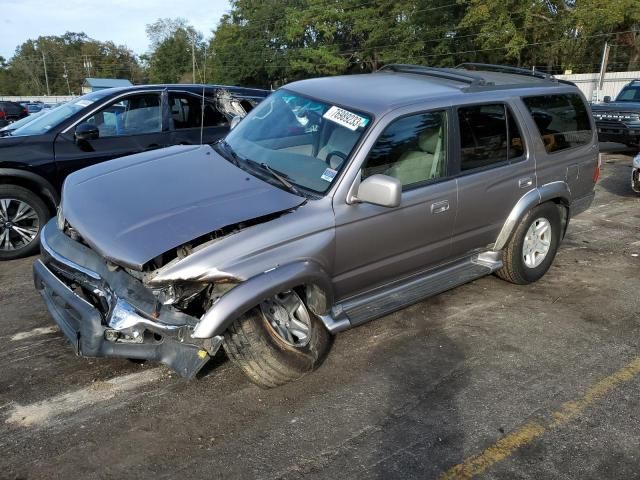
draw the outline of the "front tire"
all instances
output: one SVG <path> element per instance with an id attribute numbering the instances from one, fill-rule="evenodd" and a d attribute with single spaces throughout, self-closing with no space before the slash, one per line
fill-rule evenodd
<path id="1" fill-rule="evenodd" d="M 512 283 L 522 285 L 532 283 L 540 279 L 550 267 L 557 252 L 562 232 L 560 214 L 556 205 L 552 203 L 544 203 L 528 212 L 516 229 L 503 253 L 503 267 L 496 272 L 497 276 Z"/>
<path id="2" fill-rule="evenodd" d="M 293 289 L 272 297 L 238 319 L 225 333 L 223 348 L 233 363 L 240 368 L 251 381 L 262 388 L 273 388 L 296 380 L 317 368 L 326 356 L 331 344 L 331 336 L 317 316 L 310 312 L 300 297 Z"/>
<path id="3" fill-rule="evenodd" d="M 17 259 L 36 253 L 39 246 L 39 234 L 50 216 L 49 210 L 41 198 L 28 189 L 14 185 L 2 184 L 0 188 L 0 261 Z"/>

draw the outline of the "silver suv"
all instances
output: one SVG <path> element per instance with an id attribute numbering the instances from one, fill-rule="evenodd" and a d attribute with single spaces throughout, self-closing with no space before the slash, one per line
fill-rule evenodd
<path id="1" fill-rule="evenodd" d="M 461 284 L 493 273 L 508 281 L 523 285 L 541 279 L 551 264 L 571 218 L 590 206 L 599 172 L 598 147 L 593 122 L 583 96 L 574 85 L 515 69 L 478 64 L 450 70 L 394 64 L 372 74 L 310 79 L 289 84 L 273 93 L 247 116 L 223 140 L 213 145 L 179 146 L 125 157 L 77 171 L 66 179 L 60 212 L 41 232 L 42 257 L 34 263 L 35 283 L 54 319 L 79 354 L 157 360 L 190 379 L 221 348 L 258 386 L 273 387 L 293 380 L 318 367 L 330 348 L 332 334 L 364 323 Z"/>

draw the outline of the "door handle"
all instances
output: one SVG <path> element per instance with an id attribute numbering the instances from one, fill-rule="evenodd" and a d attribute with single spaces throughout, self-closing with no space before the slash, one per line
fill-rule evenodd
<path id="1" fill-rule="evenodd" d="M 532 186 L 533 184 L 533 179 L 530 177 L 527 177 L 519 179 L 518 184 L 520 188 L 527 188 Z"/>
<path id="2" fill-rule="evenodd" d="M 442 200 L 444 201 L 439 201 L 432 204 L 431 207 L 431 213 L 434 214 L 442 213 L 448 210 L 449 208 L 449 204 L 448 200 Z"/>

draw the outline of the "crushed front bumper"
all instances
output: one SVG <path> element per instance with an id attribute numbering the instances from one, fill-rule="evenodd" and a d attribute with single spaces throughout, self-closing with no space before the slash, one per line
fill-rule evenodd
<path id="1" fill-rule="evenodd" d="M 169 307 L 160 305 L 150 291 L 139 281 L 122 270 L 109 269 L 106 262 L 92 250 L 68 237 L 57 229 L 55 220 L 51 220 L 44 228 L 41 235 L 41 257 L 33 265 L 35 287 L 41 294 L 53 319 L 71 343 L 77 354 L 90 357 L 117 357 L 157 361 L 169 366 L 185 378 L 193 378 L 221 345 L 221 337 L 202 340 L 193 339 L 190 334 L 197 320 Z"/>

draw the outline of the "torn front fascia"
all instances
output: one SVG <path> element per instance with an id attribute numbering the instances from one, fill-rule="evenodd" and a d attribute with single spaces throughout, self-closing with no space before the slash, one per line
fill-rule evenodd
<path id="1" fill-rule="evenodd" d="M 216 351 L 220 346 L 222 338 L 194 339 L 191 334 L 198 320 L 169 306 L 160 305 L 153 295 L 139 280 L 132 277 L 121 269 L 114 271 L 108 269 L 104 260 L 90 249 L 66 236 L 53 225 L 54 220 L 43 228 L 42 239 L 42 257 L 34 265 L 34 276 L 36 287 L 41 293 L 52 316 L 80 355 L 92 357 L 118 357 L 154 360 L 165 364 L 187 378 L 192 378 Z"/>

